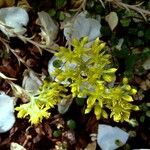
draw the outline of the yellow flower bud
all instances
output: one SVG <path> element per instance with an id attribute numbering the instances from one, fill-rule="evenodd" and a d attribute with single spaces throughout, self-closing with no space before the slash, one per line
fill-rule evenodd
<path id="1" fill-rule="evenodd" d="M 131 90 L 131 86 L 129 85 L 125 85 L 125 90 L 130 91 Z"/>
<path id="2" fill-rule="evenodd" d="M 133 101 L 132 97 L 128 95 L 126 95 L 122 97 L 123 99 L 129 102 Z"/>
<path id="3" fill-rule="evenodd" d="M 134 95 L 138 92 L 137 91 L 136 89 L 131 89 L 131 94 Z"/>
<path id="4" fill-rule="evenodd" d="M 124 77 L 126 78 L 123 78 L 123 84 L 127 84 L 128 82 L 128 78 Z"/>

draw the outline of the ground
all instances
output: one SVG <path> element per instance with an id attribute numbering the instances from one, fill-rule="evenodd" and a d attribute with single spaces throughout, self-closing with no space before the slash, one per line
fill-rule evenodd
<path id="1" fill-rule="evenodd" d="M 96 145 L 91 150 L 100 149 L 94 139 L 92 142 L 91 134 L 94 133 L 96 137 L 98 124 L 106 124 L 119 127 L 130 133 L 130 137 L 127 142 L 121 149 L 134 149 L 143 148 L 150 149 L 150 128 L 149 124 L 150 120 L 150 99 L 149 95 L 150 89 L 150 76 L 149 67 L 148 69 L 144 67 L 144 63 L 149 62 L 150 54 L 150 49 L 149 45 L 150 39 L 150 1 L 144 1 L 140 6 L 134 6 L 143 1 L 124 0 L 120 1 L 116 0 L 113 2 L 93 0 L 80 0 L 76 1 L 72 0 L 71 1 L 63 0 L 50 1 L 46 0 L 42 1 L 34 1 L 19 0 L 12 4 L 7 4 L 0 6 L 2 8 L 14 5 L 15 6 L 24 7 L 27 11 L 29 15 L 29 22 L 26 28 L 27 30 L 27 37 L 36 36 L 30 41 L 24 41 L 18 37 L 8 37 L 0 31 L 0 72 L 9 77 L 17 79 L 14 83 L 21 86 L 24 75 L 24 71 L 27 69 L 32 70 L 40 76 L 49 76 L 48 69 L 48 62 L 53 55 L 48 48 L 44 48 L 40 45 L 37 46 L 32 40 L 37 43 L 41 43 L 40 30 L 40 26 L 36 24 L 36 20 L 38 17 L 37 12 L 43 11 L 48 12 L 57 23 L 59 27 L 59 31 L 56 39 L 54 40 L 57 45 L 66 46 L 66 40 L 63 34 L 63 22 L 68 14 L 72 17 L 84 10 L 86 10 L 93 16 L 100 15 L 101 19 L 101 35 L 100 39 L 107 43 L 107 44 L 110 49 L 114 64 L 119 69 L 116 73 L 116 81 L 120 82 L 121 78 L 125 76 L 129 78 L 129 83 L 136 88 L 138 92 L 134 97 L 134 103 L 140 107 L 140 110 L 135 112 L 131 112 L 131 117 L 137 122 L 132 125 L 126 122 L 120 123 L 116 123 L 110 118 L 97 120 L 93 112 L 86 115 L 84 113 L 85 106 L 79 106 L 76 101 L 73 101 L 68 111 L 63 115 L 59 114 L 57 110 L 52 109 L 52 116 L 48 119 L 43 119 L 42 123 L 35 125 L 31 125 L 28 118 L 22 119 L 16 118 L 16 122 L 10 131 L 0 134 L 0 150 L 10 150 L 10 144 L 13 142 L 20 144 L 28 150 L 53 150 L 57 149 L 78 150 L 86 148 L 88 144 L 94 143 Z M 0 78 L 0 91 L 3 91 L 9 95 L 15 96 L 7 79 Z M 111 12 L 116 12 L 119 21 L 113 23 L 105 17 Z M 22 104 L 25 100 L 20 98 L 16 100 L 16 105 Z M 68 120 L 73 120 L 73 127 L 67 124 Z M 7 51 L 4 42 L 9 45 L 9 51 Z M 42 54 L 39 52 L 39 46 L 42 51 Z M 17 116 L 17 112 L 15 112 L 15 116 Z"/>

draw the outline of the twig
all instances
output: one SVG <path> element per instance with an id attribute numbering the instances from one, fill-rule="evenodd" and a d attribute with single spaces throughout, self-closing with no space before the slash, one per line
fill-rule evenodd
<path id="1" fill-rule="evenodd" d="M 52 46 L 51 49 L 49 49 L 45 46 L 47 45 L 40 44 L 32 40 L 33 37 L 34 39 L 34 36 L 29 38 L 22 35 L 18 35 L 17 37 L 21 40 L 25 42 L 26 44 L 27 42 L 37 47 L 41 55 L 42 53 L 42 49 L 46 50 L 47 51 L 52 53 L 56 53 L 56 51 L 57 47 L 53 48 Z"/>
<path id="2" fill-rule="evenodd" d="M 103 8 L 105 8 L 104 2 L 101 0 L 99 0 Z"/>
<path id="3" fill-rule="evenodd" d="M 35 35 L 31 37 L 27 37 L 18 33 L 13 32 L 13 30 L 11 30 L 11 28 L 6 25 L 2 22 L 0 20 L 0 26 L 4 28 L 6 32 L 7 31 L 10 35 L 11 34 L 16 37 L 17 37 L 25 43 L 30 43 L 38 48 L 38 49 L 41 55 L 42 53 L 42 49 L 46 50 L 47 51 L 52 53 L 56 53 L 56 51 L 58 48 L 58 46 L 54 44 L 50 45 L 51 47 L 50 48 L 45 45 L 46 44 L 41 44 L 37 42 L 36 42 L 32 39 L 36 36 Z"/>
<path id="4" fill-rule="evenodd" d="M 108 1 L 112 3 L 113 3 L 119 7 L 122 7 L 128 10 L 131 10 L 129 9 L 133 10 L 142 15 L 142 16 L 146 21 L 146 16 L 144 15 L 146 15 L 150 16 L 150 11 L 148 10 L 146 10 L 138 7 L 140 6 L 144 3 L 143 2 L 136 5 L 130 5 L 117 0 L 111 0 L 113 1 Z"/>
<path id="5" fill-rule="evenodd" d="M 30 70 L 34 71 L 26 64 L 26 63 L 21 57 L 17 55 L 15 51 L 10 47 L 8 43 L 10 43 L 8 41 L 0 37 L 0 42 L 2 42 L 2 43 L 5 47 L 8 53 L 10 51 L 17 59 L 20 66 L 20 62 Z"/>
<path id="6" fill-rule="evenodd" d="M 88 0 L 83 0 L 83 1 L 80 6 L 76 9 L 70 9 L 70 11 L 77 11 L 76 15 L 83 9 L 85 12 L 86 1 Z"/>

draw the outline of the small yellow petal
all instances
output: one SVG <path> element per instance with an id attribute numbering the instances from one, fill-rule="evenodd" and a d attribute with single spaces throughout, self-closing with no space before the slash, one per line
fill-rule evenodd
<path id="1" fill-rule="evenodd" d="M 115 68 L 111 68 L 105 71 L 103 72 L 108 73 L 114 73 L 118 70 Z"/>
<path id="2" fill-rule="evenodd" d="M 124 77 L 126 78 L 123 78 L 123 84 L 127 84 L 128 82 L 128 78 Z"/>
<path id="3" fill-rule="evenodd" d="M 99 105 L 96 105 L 94 108 L 94 112 L 96 116 L 97 119 L 100 119 L 102 109 L 101 108 Z"/>
<path id="4" fill-rule="evenodd" d="M 131 92 L 132 95 L 134 95 L 138 92 L 137 91 L 136 89 L 132 89 Z"/>
<path id="5" fill-rule="evenodd" d="M 103 74 L 103 79 L 107 82 L 112 82 L 114 80 L 114 76 L 112 75 L 113 76 L 109 75 L 105 74 L 104 76 Z"/>
<path id="6" fill-rule="evenodd" d="M 131 90 L 131 86 L 129 85 L 123 85 L 125 86 L 125 90 L 130 91 Z"/>
<path id="7" fill-rule="evenodd" d="M 86 108 L 85 110 L 85 114 L 88 114 L 91 110 L 91 108 Z"/>
<path id="8" fill-rule="evenodd" d="M 127 95 L 126 95 L 122 97 L 123 99 L 129 102 L 133 101 L 133 98 L 131 96 Z"/>

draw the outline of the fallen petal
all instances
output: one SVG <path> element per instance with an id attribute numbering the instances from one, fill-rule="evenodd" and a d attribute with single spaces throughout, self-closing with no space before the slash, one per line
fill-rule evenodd
<path id="1" fill-rule="evenodd" d="M 48 46 L 52 45 L 54 40 L 56 39 L 58 32 L 58 27 L 51 17 L 50 16 L 49 14 L 43 11 L 39 12 L 38 13 L 39 18 L 37 19 L 36 23 L 41 26 L 41 36 L 43 41 L 45 41 L 46 46 Z"/>
<path id="2" fill-rule="evenodd" d="M 89 40 L 89 42 L 95 40 L 96 38 L 101 36 L 101 35 L 100 31 L 101 27 L 100 21 L 93 18 L 90 18 L 86 17 L 87 12 L 81 12 L 80 14 L 76 16 L 76 17 L 73 21 L 69 20 L 71 21 L 67 23 L 65 28 L 64 29 L 64 36 L 65 36 L 67 40 L 73 40 L 71 39 L 75 38 L 79 39 L 83 37 L 88 36 Z"/>
<path id="3" fill-rule="evenodd" d="M 0 95 L 0 108 L 1 106 L 0 111 L 0 133 L 2 133 L 6 132 L 11 129 L 15 122 L 14 109 L 14 105 L 13 98 L 9 96 L 4 93 L 3 93 L 1 94 Z"/>
<path id="4" fill-rule="evenodd" d="M 104 125 L 103 123 L 103 125 L 99 125 L 98 128 L 97 142 L 99 146 L 100 146 L 102 150 L 114 150 L 121 146 L 125 144 L 129 136 L 129 134 L 121 129 L 117 127 L 113 127 L 108 125 Z M 117 145 L 117 140 L 120 143 L 118 144 Z"/>
<path id="5" fill-rule="evenodd" d="M 0 30 L 9 37 L 13 37 L 17 35 L 14 34 L 24 34 L 26 31 L 27 30 L 23 27 L 26 26 L 29 20 L 29 17 L 27 12 L 23 9 L 19 7 L 8 7 L 6 8 L 1 8 L 0 11 Z"/>

